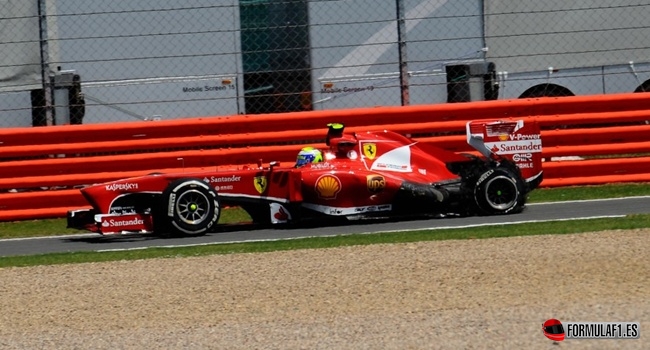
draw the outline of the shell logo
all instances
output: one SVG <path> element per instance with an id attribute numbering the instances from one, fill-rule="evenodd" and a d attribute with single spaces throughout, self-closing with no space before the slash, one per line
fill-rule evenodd
<path id="1" fill-rule="evenodd" d="M 317 179 L 315 186 L 315 190 L 319 197 L 325 199 L 335 199 L 337 195 L 340 191 L 342 187 L 340 180 L 336 176 L 330 175 L 323 175 Z"/>
<path id="2" fill-rule="evenodd" d="M 506 134 L 499 134 L 498 138 L 499 138 L 500 141 L 506 141 L 508 139 L 508 135 Z"/>

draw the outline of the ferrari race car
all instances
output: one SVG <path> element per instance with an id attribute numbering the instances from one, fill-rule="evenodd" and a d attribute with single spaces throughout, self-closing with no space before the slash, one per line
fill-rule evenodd
<path id="1" fill-rule="evenodd" d="M 326 138 L 323 161 L 302 166 L 281 166 L 274 162 L 227 171 L 208 171 L 193 173 L 154 174 L 88 186 L 80 190 L 92 208 L 69 211 L 67 217 L 68 227 L 85 229 L 105 235 L 136 233 L 152 233 L 164 236 L 200 236 L 215 230 L 224 206 L 237 206 L 246 210 L 255 223 L 268 224 L 290 223 L 318 217 L 363 218 L 420 215 L 494 215 L 516 213 L 524 210 L 527 194 L 542 182 L 541 157 L 542 146 L 538 124 L 519 121 L 494 121 L 471 121 L 466 126 L 467 142 L 479 152 L 459 154 L 385 130 L 346 134 L 342 124 L 330 124 Z"/>

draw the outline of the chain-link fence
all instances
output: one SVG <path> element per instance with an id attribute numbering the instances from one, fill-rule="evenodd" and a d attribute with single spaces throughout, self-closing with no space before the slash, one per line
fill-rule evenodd
<path id="1" fill-rule="evenodd" d="M 3 14 L 0 23 L 0 127 L 108 122 L 331 109 L 381 105 L 406 105 L 459 102 L 539 96 L 562 96 L 650 90 L 650 3 L 646 0 L 521 0 L 517 1 L 487 0 L 194 0 L 181 2 L 169 0 L 29 0 L 3 2 Z"/>

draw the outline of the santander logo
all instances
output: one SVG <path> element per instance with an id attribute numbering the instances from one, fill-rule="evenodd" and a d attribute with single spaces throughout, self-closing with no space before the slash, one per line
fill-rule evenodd
<path id="1" fill-rule="evenodd" d="M 120 227 L 129 226 L 144 225 L 144 221 L 143 220 L 138 218 L 133 218 L 135 219 L 127 220 L 120 220 L 110 219 L 102 222 L 102 226 L 105 227 Z"/>
<path id="2" fill-rule="evenodd" d="M 286 213 L 283 207 L 280 207 L 279 211 L 274 214 L 274 216 L 277 220 L 286 221 L 289 219 L 289 215 Z"/>

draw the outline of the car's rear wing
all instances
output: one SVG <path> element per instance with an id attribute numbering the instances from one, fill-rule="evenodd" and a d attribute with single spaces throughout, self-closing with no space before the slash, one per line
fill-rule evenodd
<path id="1" fill-rule="evenodd" d="M 523 177 L 530 183 L 541 177 L 542 171 L 542 143 L 539 126 L 536 122 L 519 120 L 514 121 L 492 120 L 469 121 L 466 126 L 467 142 L 486 157 L 497 160 L 502 157 L 512 160 L 520 169 Z"/>

